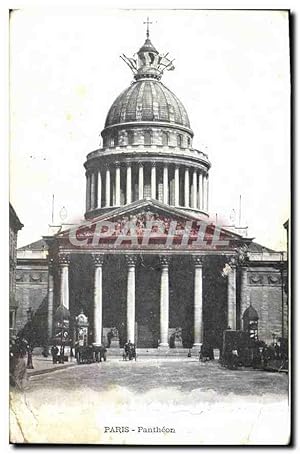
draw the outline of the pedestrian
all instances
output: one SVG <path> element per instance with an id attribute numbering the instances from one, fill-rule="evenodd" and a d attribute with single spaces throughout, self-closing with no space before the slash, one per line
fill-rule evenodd
<path id="1" fill-rule="evenodd" d="M 56 364 L 58 360 L 58 351 L 59 351 L 57 346 L 52 346 L 51 351 L 52 358 L 53 364 Z"/>
<path id="2" fill-rule="evenodd" d="M 27 343 L 23 339 L 17 338 L 11 347 L 10 358 L 10 385 L 21 391 L 23 390 L 27 381 L 26 358 L 25 360 L 26 355 L 26 351 Z"/>
<path id="3" fill-rule="evenodd" d="M 28 342 L 27 347 L 27 369 L 34 369 L 32 358 L 33 354 L 33 349 L 32 344 L 31 346 Z"/>

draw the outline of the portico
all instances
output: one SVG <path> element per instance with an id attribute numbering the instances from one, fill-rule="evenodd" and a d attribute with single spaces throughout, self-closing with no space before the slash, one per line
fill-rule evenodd
<path id="1" fill-rule="evenodd" d="M 213 333 L 221 327 L 225 330 L 229 326 L 236 327 L 237 312 L 236 303 L 236 271 L 231 271 L 225 278 L 221 275 L 224 265 L 230 261 L 231 256 L 222 254 L 212 255 L 203 252 L 171 251 L 151 251 L 105 250 L 92 250 L 59 252 L 57 257 L 61 270 L 58 275 L 59 301 L 67 303 L 72 317 L 76 317 L 83 306 L 93 332 L 93 343 L 107 345 L 107 331 L 113 327 L 118 329 L 120 336 L 120 348 L 126 340 L 134 340 L 138 347 L 158 348 L 162 352 L 170 348 L 171 338 L 176 328 L 182 329 L 182 346 L 198 352 L 205 338 L 213 336 L 218 345 L 219 334 Z M 222 289 L 222 315 L 213 322 L 212 313 L 213 296 L 207 282 L 210 273 L 215 274 L 215 280 L 219 279 Z M 49 317 L 53 313 L 51 297 L 53 293 L 50 288 L 49 297 Z M 207 321 L 209 326 L 205 327 Z"/>

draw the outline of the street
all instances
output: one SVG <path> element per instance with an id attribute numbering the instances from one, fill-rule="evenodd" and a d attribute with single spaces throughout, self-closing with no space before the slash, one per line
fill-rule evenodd
<path id="1" fill-rule="evenodd" d="M 76 366 L 30 378 L 24 393 L 11 393 L 11 423 L 15 439 L 36 442 L 103 443 L 182 444 L 246 444 L 285 443 L 288 438 L 287 416 L 288 376 L 282 373 L 271 373 L 249 369 L 232 371 L 221 367 L 218 362 L 201 363 L 195 358 L 182 358 L 166 359 L 140 358 L 135 362 L 113 358 L 104 363 Z"/>

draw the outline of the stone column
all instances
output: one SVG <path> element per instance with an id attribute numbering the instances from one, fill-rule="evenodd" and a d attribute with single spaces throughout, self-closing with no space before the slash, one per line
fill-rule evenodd
<path id="1" fill-rule="evenodd" d="M 53 296 L 54 289 L 54 285 L 53 264 L 53 259 L 50 259 L 48 263 L 48 302 L 47 315 L 48 335 L 48 339 L 49 341 L 52 337 L 53 333 L 53 306 L 54 294 Z"/>
<path id="2" fill-rule="evenodd" d="M 102 190 L 102 182 L 101 173 L 99 169 L 98 173 L 98 177 L 97 192 L 97 207 L 100 208 L 101 208 Z"/>
<path id="3" fill-rule="evenodd" d="M 174 204 L 175 206 L 179 206 L 179 166 L 176 165 L 175 167 L 174 178 Z"/>
<path id="4" fill-rule="evenodd" d="M 192 206 L 193 208 L 197 208 L 197 172 L 195 168 L 193 171 L 193 178 L 192 195 Z"/>
<path id="5" fill-rule="evenodd" d="M 110 170 L 108 166 L 107 165 L 106 172 L 106 197 L 105 204 L 107 207 L 110 206 L 111 191 L 110 190 Z"/>
<path id="6" fill-rule="evenodd" d="M 208 205 L 209 197 L 209 178 L 207 173 L 206 178 L 206 202 L 205 200 L 206 206 L 206 211 L 208 211 L 208 207 L 209 203 Z"/>
<path id="7" fill-rule="evenodd" d="M 193 256 L 194 266 L 195 266 L 194 283 L 194 341 L 193 348 L 195 348 L 198 353 L 202 344 L 203 332 L 203 307 L 202 284 L 202 276 L 203 258 L 200 256 Z"/>
<path id="8" fill-rule="evenodd" d="M 205 210 L 206 212 L 207 208 L 206 206 L 207 200 L 207 178 L 205 174 L 203 177 L 203 210 Z"/>
<path id="9" fill-rule="evenodd" d="M 170 256 L 159 256 L 162 269 L 161 274 L 160 302 L 160 341 L 159 348 L 163 349 L 167 349 L 169 346 L 169 335 L 168 331 L 169 327 L 169 268 Z"/>
<path id="10" fill-rule="evenodd" d="M 189 201 L 190 190 L 189 173 L 189 169 L 187 166 L 185 169 L 185 183 L 184 200 L 184 205 L 185 207 L 189 207 L 190 206 Z"/>
<path id="11" fill-rule="evenodd" d="M 70 258 L 69 254 L 61 253 L 60 253 L 58 257 L 60 272 L 60 305 L 62 305 L 67 309 L 69 310 L 69 270 Z"/>
<path id="12" fill-rule="evenodd" d="M 125 257 L 127 264 L 128 268 L 127 283 L 127 341 L 135 342 L 135 269 L 137 257 L 133 255 L 126 255 Z"/>
<path id="13" fill-rule="evenodd" d="M 227 294 L 228 302 L 227 300 L 228 305 L 227 314 L 227 320 L 228 328 L 229 326 L 232 330 L 236 330 L 236 262 L 235 258 L 232 258 L 230 262 L 231 271 L 229 272 L 228 277 L 228 285 Z"/>
<path id="14" fill-rule="evenodd" d="M 143 163 L 139 163 L 139 172 L 138 189 L 138 196 L 139 200 L 143 199 L 144 197 L 144 170 Z"/>
<path id="15" fill-rule="evenodd" d="M 96 205 L 95 201 L 96 191 L 95 192 L 96 186 L 96 175 L 94 171 L 91 175 L 91 209 L 94 209 Z"/>
<path id="16" fill-rule="evenodd" d="M 248 271 L 247 267 L 242 267 L 241 270 L 241 283 L 240 304 L 240 329 L 243 329 L 243 314 L 244 312 L 250 304 L 250 298 L 248 284 Z"/>
<path id="17" fill-rule="evenodd" d="M 104 254 L 93 254 L 94 270 L 94 343 L 101 346 L 102 340 L 102 267 L 104 259 Z"/>
<path id="18" fill-rule="evenodd" d="M 199 172 L 198 179 L 198 188 L 199 196 L 198 203 L 198 207 L 201 211 L 203 208 L 203 190 L 202 186 L 203 176 L 201 172 Z"/>
<path id="19" fill-rule="evenodd" d="M 115 186 L 116 202 L 116 206 L 120 206 L 120 163 L 116 163 L 115 176 Z"/>
<path id="20" fill-rule="evenodd" d="M 154 162 L 152 162 L 151 171 L 151 197 L 152 199 L 156 199 L 156 163 Z"/>
<path id="21" fill-rule="evenodd" d="M 168 167 L 166 164 L 163 169 L 163 202 L 166 204 L 168 204 L 169 189 L 168 186 L 169 186 L 168 181 Z"/>
<path id="22" fill-rule="evenodd" d="M 90 186 L 90 175 L 88 174 L 86 174 L 86 211 L 90 210 L 91 200 L 91 196 L 90 191 L 91 193 Z"/>
<path id="23" fill-rule="evenodd" d="M 127 165 L 126 184 L 126 204 L 128 204 L 132 202 L 132 173 L 131 164 L 129 164 Z"/>
<path id="24" fill-rule="evenodd" d="M 202 210 L 205 210 L 205 177 L 203 173 L 202 176 Z"/>

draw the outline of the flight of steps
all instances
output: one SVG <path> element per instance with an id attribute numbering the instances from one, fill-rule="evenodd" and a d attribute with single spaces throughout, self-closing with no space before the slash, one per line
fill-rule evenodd
<path id="1" fill-rule="evenodd" d="M 189 352 L 189 348 L 170 348 L 166 350 L 161 350 L 157 348 L 136 348 L 137 357 L 187 357 Z M 107 348 L 107 357 L 122 357 L 124 349 L 111 348 Z M 192 357 L 198 356 L 198 353 L 192 351 Z"/>

